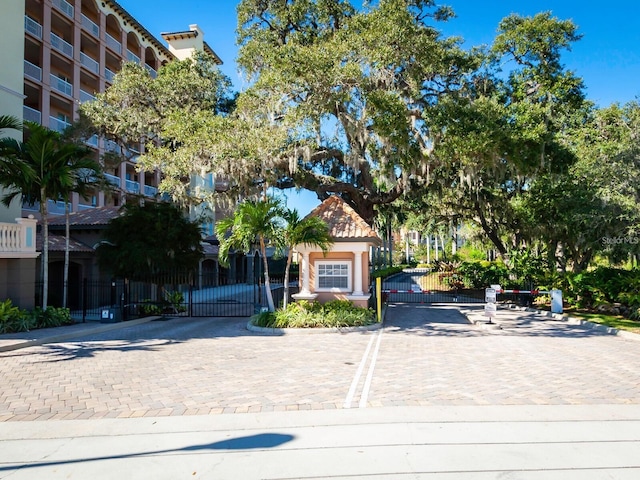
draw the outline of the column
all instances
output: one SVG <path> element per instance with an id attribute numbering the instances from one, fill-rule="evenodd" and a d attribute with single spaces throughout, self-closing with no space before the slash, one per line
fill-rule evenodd
<path id="1" fill-rule="evenodd" d="M 309 260 L 309 253 L 304 251 L 302 258 L 302 262 L 301 266 L 303 275 L 303 284 L 301 294 L 306 294 L 306 295 L 310 294 L 309 283 L 310 279 Z"/>
<path id="2" fill-rule="evenodd" d="M 362 284 L 362 256 L 365 252 L 357 252 L 357 250 L 354 254 L 354 269 L 353 274 L 354 286 L 353 290 L 352 295 L 357 296 L 363 295 Z"/>

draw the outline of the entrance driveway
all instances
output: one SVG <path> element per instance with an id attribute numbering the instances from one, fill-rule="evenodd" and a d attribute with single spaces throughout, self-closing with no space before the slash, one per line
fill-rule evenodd
<path id="1" fill-rule="evenodd" d="M 640 343 L 528 313 L 513 311 L 499 311 L 503 330 L 486 330 L 470 324 L 455 306 L 389 305 L 384 330 L 338 334 L 268 335 L 247 332 L 244 319 L 180 319 L 150 322 L 68 341 L 0 353 L 0 421 L 148 417 L 301 410 L 319 410 L 385 406 L 486 405 L 640 404 Z"/>

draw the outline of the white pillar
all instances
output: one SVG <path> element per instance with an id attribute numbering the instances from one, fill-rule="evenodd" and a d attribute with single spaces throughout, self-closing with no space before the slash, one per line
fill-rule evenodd
<path id="1" fill-rule="evenodd" d="M 309 263 L 309 252 L 304 252 L 302 256 L 302 260 L 301 264 L 303 276 L 303 282 L 302 291 L 299 293 L 306 294 L 310 294 L 309 285 L 310 278 Z"/>
<path id="2" fill-rule="evenodd" d="M 354 287 L 352 295 L 363 295 L 362 286 L 362 256 L 365 252 L 354 252 L 354 271 L 353 273 Z"/>

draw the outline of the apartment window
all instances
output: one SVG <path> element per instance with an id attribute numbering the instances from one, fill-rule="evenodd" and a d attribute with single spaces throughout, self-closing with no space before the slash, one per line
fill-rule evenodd
<path id="1" fill-rule="evenodd" d="M 316 291 L 351 291 L 351 262 L 347 261 L 316 261 Z"/>

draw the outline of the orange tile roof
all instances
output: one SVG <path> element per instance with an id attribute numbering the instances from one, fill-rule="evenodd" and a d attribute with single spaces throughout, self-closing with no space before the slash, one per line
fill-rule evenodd
<path id="1" fill-rule="evenodd" d="M 49 251 L 52 252 L 65 252 L 66 237 L 49 233 L 48 239 Z M 69 244 L 69 249 L 70 253 L 76 253 L 80 252 L 93 253 L 95 250 L 91 247 L 84 244 L 70 237 Z M 41 252 L 43 251 L 43 236 L 41 232 L 38 232 L 36 236 L 36 251 Z"/>
<path id="2" fill-rule="evenodd" d="M 105 226 L 113 219 L 121 215 L 120 207 L 97 207 L 70 213 L 70 226 L 74 227 L 85 226 Z M 65 225 L 65 215 L 48 216 L 50 226 L 56 226 Z"/>
<path id="3" fill-rule="evenodd" d="M 362 240 L 369 241 L 376 244 L 380 244 L 381 240 L 377 233 L 365 222 L 359 214 L 340 197 L 336 195 L 335 194 L 323 201 L 320 205 L 310 212 L 308 216 L 315 216 L 321 219 L 328 225 L 330 234 L 335 241 L 345 241 Z"/>

